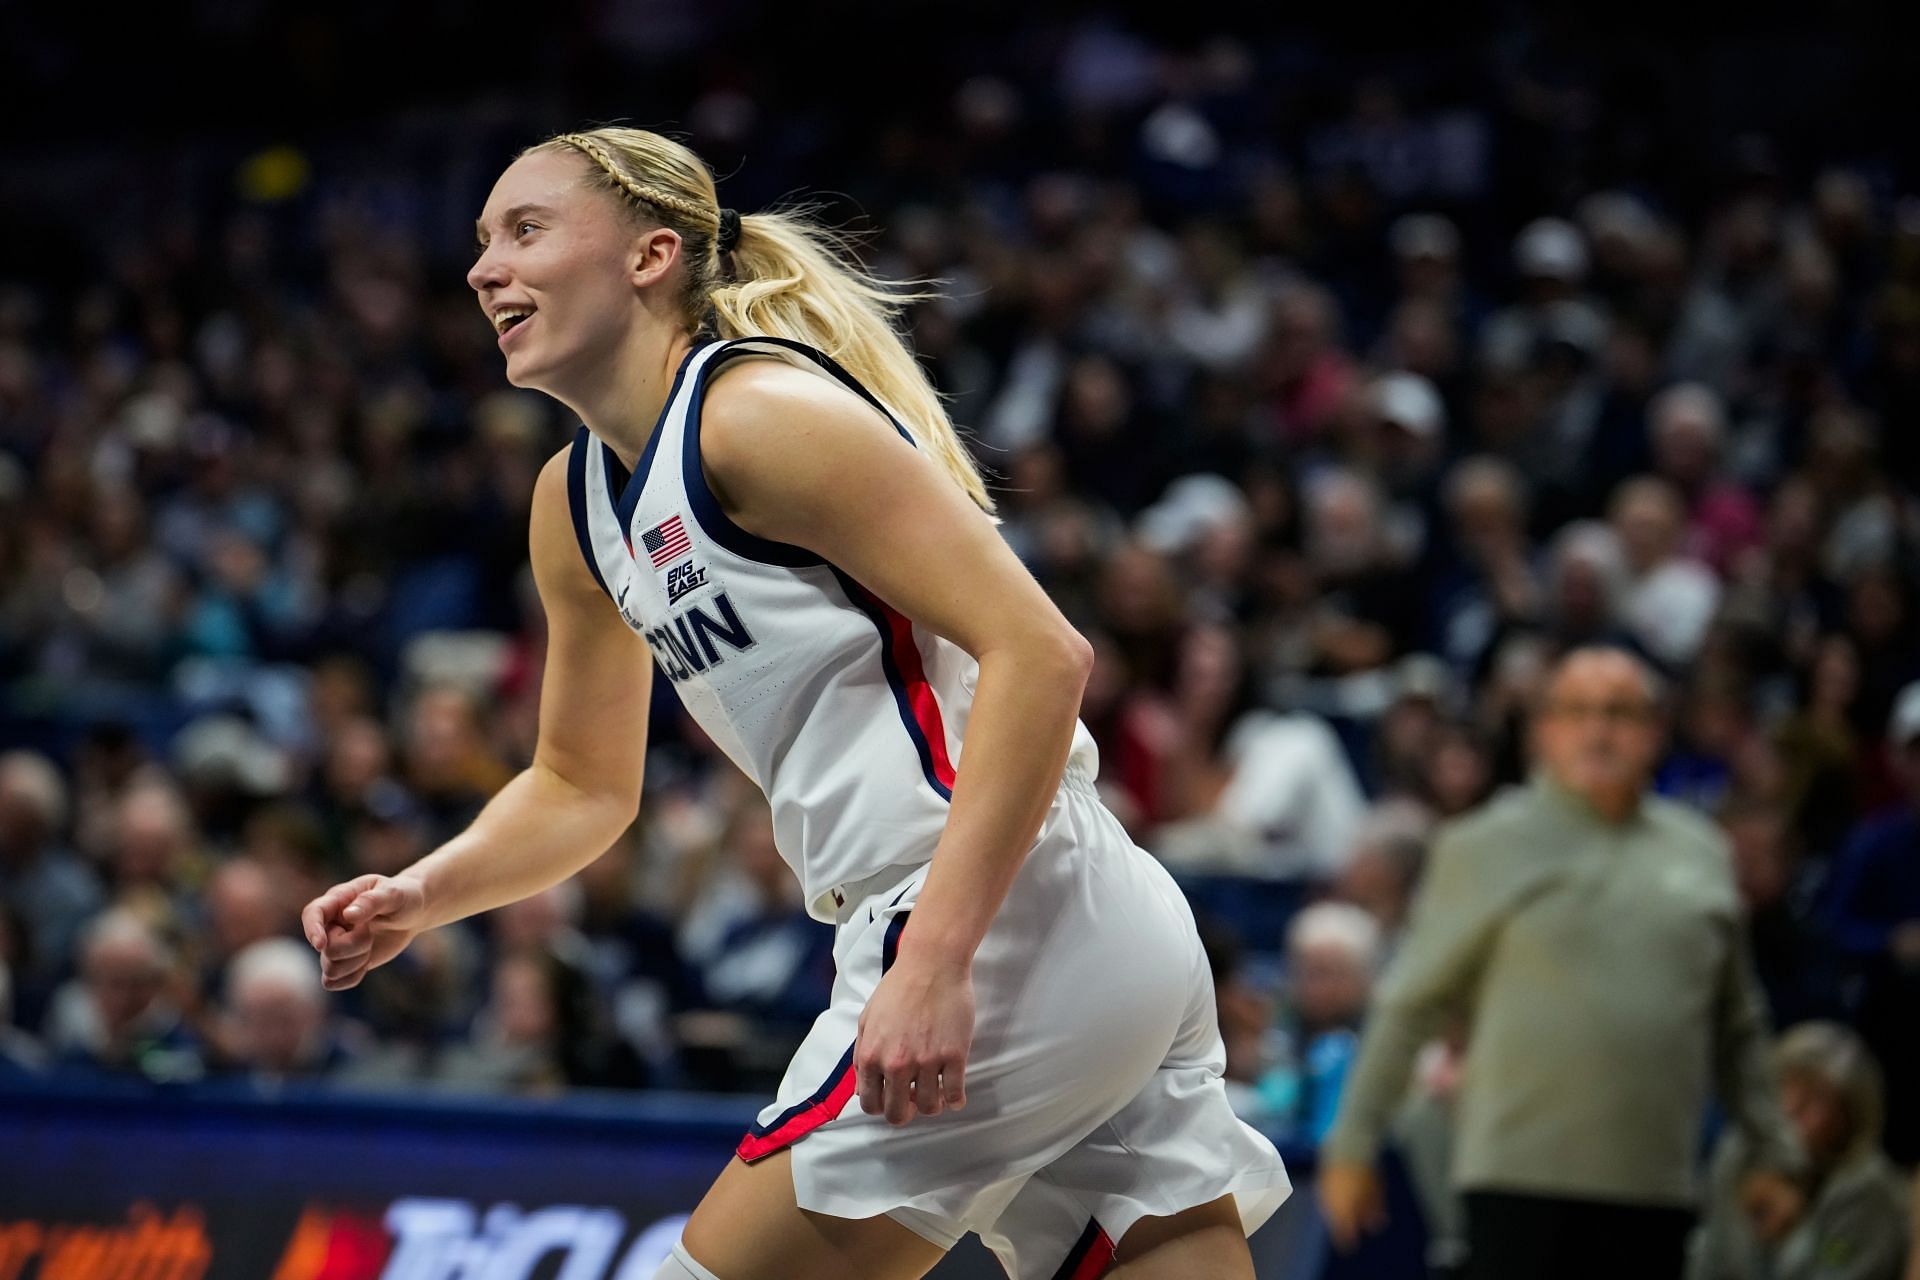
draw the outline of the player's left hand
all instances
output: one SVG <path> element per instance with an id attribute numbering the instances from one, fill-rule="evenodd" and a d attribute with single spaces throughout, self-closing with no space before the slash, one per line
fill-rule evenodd
<path id="1" fill-rule="evenodd" d="M 971 967 L 929 956 L 918 956 L 904 945 L 895 964 L 884 974 L 862 1012 L 858 1026 L 854 1058 L 859 1099 L 864 1113 L 885 1115 L 890 1124 L 904 1125 L 916 1114 L 932 1116 L 965 1106 L 965 1070 L 974 1030 L 975 1007 Z"/>

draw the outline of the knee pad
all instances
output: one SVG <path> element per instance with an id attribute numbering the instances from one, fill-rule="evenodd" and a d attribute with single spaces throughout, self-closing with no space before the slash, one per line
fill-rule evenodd
<path id="1" fill-rule="evenodd" d="M 687 1253 L 682 1243 L 676 1241 L 673 1245 L 669 1256 L 655 1273 L 654 1280 L 719 1280 L 719 1277 L 696 1261 Z"/>

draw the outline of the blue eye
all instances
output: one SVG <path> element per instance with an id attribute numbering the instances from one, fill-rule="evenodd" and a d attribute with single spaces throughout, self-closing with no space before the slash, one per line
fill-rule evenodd
<path id="1" fill-rule="evenodd" d="M 538 225 L 532 223 L 529 221 L 523 221 L 515 225 L 516 234 L 520 228 L 524 227 Z"/>

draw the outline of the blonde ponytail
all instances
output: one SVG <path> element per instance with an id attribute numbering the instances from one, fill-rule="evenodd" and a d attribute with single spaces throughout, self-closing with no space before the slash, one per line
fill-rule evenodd
<path id="1" fill-rule="evenodd" d="M 721 338 L 763 335 L 795 340 L 817 348 L 839 363 L 895 414 L 922 449 L 933 456 L 982 510 L 992 513 L 995 505 L 972 458 L 928 378 L 895 326 L 902 306 L 933 295 L 880 281 L 857 264 L 844 237 L 807 219 L 802 211 L 758 213 L 741 217 L 738 239 L 724 263 L 718 247 L 721 212 L 710 170 L 691 150 L 657 133 L 625 127 L 603 128 L 559 135 L 527 150 L 576 150 L 595 165 L 594 181 L 622 197 L 627 207 L 681 234 L 687 279 L 685 302 L 690 329 L 703 328 L 709 314 Z"/>

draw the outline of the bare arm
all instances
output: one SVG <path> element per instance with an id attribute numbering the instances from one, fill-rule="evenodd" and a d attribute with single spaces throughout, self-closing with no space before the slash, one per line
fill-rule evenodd
<path id="1" fill-rule="evenodd" d="M 652 680 L 652 657 L 644 641 L 626 625 L 591 575 L 576 542 L 566 498 L 565 452 L 547 462 L 536 485 L 530 539 L 531 565 L 549 623 L 537 744 L 532 764 L 500 790 L 467 830 L 402 873 L 424 886 L 430 928 L 524 898 L 573 875 L 604 852 L 635 817 L 641 788 Z"/>
<path id="2" fill-rule="evenodd" d="M 1434 843 L 1425 877 L 1417 891 L 1402 946 L 1374 994 L 1357 1056 L 1342 1092 L 1335 1123 L 1322 1146 L 1327 1161 L 1370 1165 L 1376 1157 L 1394 1111 L 1404 1096 L 1419 1049 L 1441 1029 L 1448 1016 L 1466 1007 L 1500 922 L 1496 902 L 1469 847 L 1455 833 L 1443 833 Z"/>
<path id="3" fill-rule="evenodd" d="M 702 427 L 702 460 L 716 495 L 731 518 L 754 534 L 815 551 L 910 619 L 959 645 L 979 662 L 979 673 L 947 821 L 893 971 L 888 975 L 894 992 L 969 983 L 973 957 L 1035 837 L 1061 780 L 1091 659 L 1090 645 L 1072 629 L 985 516 L 937 466 L 852 393 L 813 374 L 781 364 L 754 360 L 715 379 Z M 953 1063 L 945 1100 L 959 1101 L 959 1063 Z M 937 1103 L 928 1078 L 918 1100 L 922 1111 Z M 878 991 L 868 1007 L 869 1028 L 883 1002 Z M 863 1105 L 874 1102 L 863 1081 Z M 966 1022 L 971 1035 L 970 986 Z"/>
<path id="4" fill-rule="evenodd" d="M 633 819 L 640 794 L 652 679 L 652 654 L 606 599 L 579 552 L 567 508 L 565 452 L 547 462 L 535 486 L 530 533 L 530 560 L 549 626 L 534 762 L 503 787 L 466 830 L 391 879 L 368 875 L 336 887 L 309 905 L 302 919 L 309 940 L 322 951 L 324 976 L 330 990 L 353 986 L 366 970 L 393 957 L 416 933 L 524 898 L 573 875 L 605 851 Z"/>

